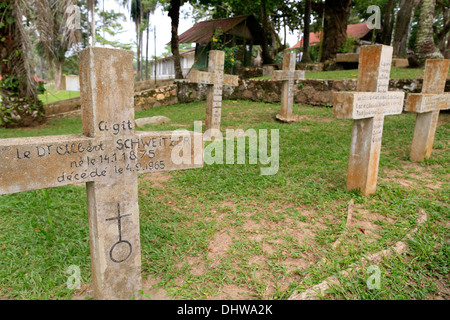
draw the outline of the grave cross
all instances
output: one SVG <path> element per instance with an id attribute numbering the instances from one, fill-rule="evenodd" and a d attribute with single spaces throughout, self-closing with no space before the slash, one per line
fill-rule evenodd
<path id="1" fill-rule="evenodd" d="M 413 112 L 417 114 L 410 154 L 410 158 L 414 161 L 420 161 L 430 157 L 432 150 L 436 128 L 439 116 L 440 110 L 450 109 L 450 93 L 444 93 L 448 70 L 450 64 L 450 60 L 440 59 L 434 60 L 426 60 L 425 73 L 423 82 L 422 93 L 416 93 L 408 94 L 404 110 L 408 112 Z"/>
<path id="2" fill-rule="evenodd" d="M 238 76 L 224 74 L 224 61 L 225 55 L 224 51 L 216 50 L 209 51 L 208 72 L 200 71 L 196 69 L 192 69 L 187 78 L 190 82 L 204 84 L 208 84 L 207 93 L 205 130 L 215 129 L 220 130 L 221 113 L 222 103 L 223 86 L 238 86 Z"/>
<path id="3" fill-rule="evenodd" d="M 283 57 L 283 70 L 273 71 L 272 76 L 272 80 L 277 81 L 282 81 L 281 108 L 280 114 L 277 114 L 276 118 L 283 122 L 295 122 L 297 118 L 292 115 L 293 104 L 294 98 L 294 81 L 297 80 L 305 79 L 305 71 L 295 70 L 296 57 L 294 51 L 289 53 L 285 53 Z"/>
<path id="4" fill-rule="evenodd" d="M 354 119 L 353 126 L 347 180 L 347 190 L 360 189 L 363 194 L 368 195 L 375 192 L 378 170 L 384 119 L 386 115 L 401 114 L 403 109 L 404 92 L 388 92 L 393 47 L 381 45 L 372 46 L 362 46 L 360 51 L 358 81 L 357 92 L 342 92 L 334 93 L 334 106 L 333 110 L 334 116 L 340 119 Z"/>
<path id="5" fill-rule="evenodd" d="M 92 274 L 95 299 L 130 299 L 133 295 L 139 299 L 138 292 L 141 288 L 141 264 L 138 195 L 138 173 L 203 167 L 201 134 L 187 132 L 184 136 L 177 132 L 134 132 L 133 68 L 132 64 L 133 56 L 132 51 L 90 47 L 79 53 L 83 135 L 72 135 L 0 139 L 0 195 L 72 184 L 86 183 Z M 172 155 L 176 151 L 181 154 L 181 149 L 187 153 L 191 152 L 189 161 L 181 162 Z"/>

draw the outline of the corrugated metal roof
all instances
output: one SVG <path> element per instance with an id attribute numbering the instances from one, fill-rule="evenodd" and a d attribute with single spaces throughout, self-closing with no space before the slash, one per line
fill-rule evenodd
<path id="1" fill-rule="evenodd" d="M 348 25 L 347 28 L 347 35 L 351 36 L 356 37 L 359 39 L 363 38 L 364 36 L 368 34 L 370 30 L 367 26 L 366 22 L 356 24 Z M 312 46 L 316 45 L 320 43 L 320 40 L 321 32 L 313 33 L 312 31 L 310 34 L 310 45 Z M 293 47 L 286 49 L 288 50 L 302 47 L 303 45 L 303 38 L 302 40 L 298 42 Z"/>
<path id="2" fill-rule="evenodd" d="M 229 18 L 218 19 L 199 22 L 191 28 L 180 35 L 179 36 L 179 43 L 206 43 L 210 42 L 216 30 L 219 29 L 226 33 L 234 34 L 240 37 L 253 40 L 255 44 L 261 41 L 260 37 L 262 36 L 262 30 L 253 16 L 254 15 L 246 15 Z"/>
<path id="3" fill-rule="evenodd" d="M 215 30 L 220 29 L 224 32 L 228 31 L 249 17 L 249 15 L 244 16 L 240 16 L 232 18 L 218 19 L 200 22 L 196 24 L 190 29 L 185 32 L 179 36 L 179 43 L 205 43 L 210 42 L 214 34 Z"/>

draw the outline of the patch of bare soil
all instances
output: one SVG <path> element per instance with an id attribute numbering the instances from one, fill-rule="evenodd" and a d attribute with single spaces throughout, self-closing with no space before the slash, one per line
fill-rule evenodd
<path id="1" fill-rule="evenodd" d="M 166 172 L 156 172 L 154 173 L 147 173 L 140 176 L 139 179 L 142 181 L 149 181 L 151 186 L 151 187 L 162 188 L 166 185 L 163 183 L 171 179 L 171 177 L 170 173 Z"/>
<path id="2" fill-rule="evenodd" d="M 424 186 L 427 188 L 432 190 L 441 189 L 442 185 L 440 181 L 436 180 L 434 176 L 431 172 L 431 168 L 421 166 L 416 163 L 408 163 L 404 165 L 403 170 L 393 169 L 385 169 L 383 170 L 385 177 L 379 179 L 383 182 L 388 182 L 393 181 L 404 187 L 411 187 Z"/>

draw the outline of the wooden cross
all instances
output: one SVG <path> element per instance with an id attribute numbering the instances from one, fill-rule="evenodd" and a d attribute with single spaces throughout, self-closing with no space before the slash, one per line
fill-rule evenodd
<path id="1" fill-rule="evenodd" d="M 450 93 L 444 93 L 448 70 L 450 64 L 450 60 L 438 59 L 434 60 L 426 60 L 425 73 L 423 82 L 422 93 L 416 93 L 408 94 L 404 111 L 417 113 L 410 155 L 411 160 L 416 161 L 420 161 L 430 157 L 439 116 L 440 110 L 450 109 Z"/>
<path id="2" fill-rule="evenodd" d="M 293 116 L 292 111 L 293 107 L 294 95 L 294 81 L 297 80 L 305 79 L 305 71 L 295 70 L 296 58 L 295 52 L 291 52 L 289 53 L 285 53 L 283 57 L 283 70 L 273 71 L 272 76 L 272 80 L 277 81 L 283 81 L 282 87 L 281 102 L 281 109 L 280 114 L 277 114 L 276 118 L 283 122 L 296 122 L 298 117 Z"/>
<path id="3" fill-rule="evenodd" d="M 357 92 L 342 92 L 334 93 L 334 99 L 333 110 L 334 116 L 340 119 L 354 119 L 353 125 L 347 181 L 347 190 L 359 189 L 363 194 L 368 195 L 376 191 L 376 185 L 381 147 L 384 119 L 386 115 L 402 114 L 404 98 L 404 92 L 388 92 L 393 47 L 380 45 L 362 46 L 360 51 L 358 81 Z"/>
<path id="4" fill-rule="evenodd" d="M 192 69 L 187 78 L 190 82 L 204 84 L 208 84 L 207 93 L 205 130 L 207 131 L 213 129 L 220 130 L 221 113 L 222 103 L 223 86 L 238 86 L 238 76 L 224 74 L 224 61 L 225 55 L 224 51 L 214 50 L 209 51 L 208 72 L 200 71 L 196 69 Z"/>
<path id="5" fill-rule="evenodd" d="M 184 136 L 174 132 L 134 132 L 133 52 L 123 50 L 89 47 L 79 53 L 82 112 L 83 135 L 71 135 L 4 139 L 0 139 L 0 195 L 72 184 L 86 183 L 88 213 L 94 294 L 96 299 L 129 299 L 133 296 L 139 299 L 138 292 L 141 288 L 141 260 L 138 197 L 138 174 L 141 173 L 203 167 L 201 133 L 188 133 Z M 181 161 L 173 155 L 184 153 L 191 161 Z"/>

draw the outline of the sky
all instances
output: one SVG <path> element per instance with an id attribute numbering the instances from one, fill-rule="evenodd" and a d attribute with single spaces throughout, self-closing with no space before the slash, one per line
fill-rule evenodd
<path id="1" fill-rule="evenodd" d="M 154 13 L 150 17 L 150 21 L 151 29 L 156 26 L 156 55 L 161 56 L 163 52 L 166 52 L 165 46 L 171 39 L 171 20 L 167 12 L 163 10 L 161 6 L 158 6 Z M 107 36 L 108 40 L 119 40 L 125 43 L 133 43 L 136 38 L 134 22 L 130 19 L 129 8 L 120 7 L 115 0 L 105 0 L 105 10 L 110 10 L 114 9 L 115 12 L 120 12 L 125 13 L 127 21 L 122 23 L 124 32 L 118 35 L 113 39 Z M 180 11 L 180 18 L 178 30 L 179 35 L 194 26 L 195 22 L 188 13 L 187 18 L 183 12 L 192 13 L 190 4 L 184 4 Z M 292 46 L 297 43 L 298 39 L 298 31 L 293 34 L 287 34 L 287 43 Z M 155 53 L 154 36 L 154 32 L 150 32 L 149 47 L 149 55 L 153 56 Z M 98 7 L 101 11 L 102 7 L 102 2 L 99 2 Z M 143 49 L 146 45 L 145 40 L 144 39 Z M 279 34 L 282 39 L 284 34 Z M 144 38 L 146 38 L 146 34 L 144 34 Z"/>

